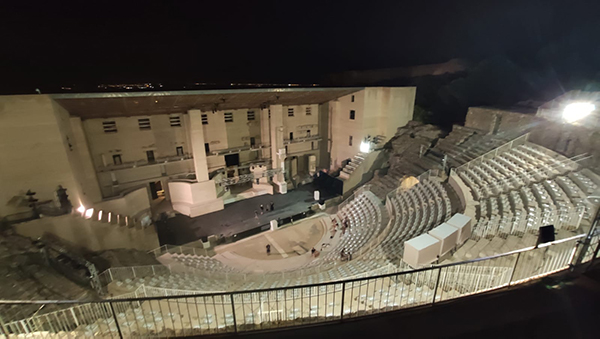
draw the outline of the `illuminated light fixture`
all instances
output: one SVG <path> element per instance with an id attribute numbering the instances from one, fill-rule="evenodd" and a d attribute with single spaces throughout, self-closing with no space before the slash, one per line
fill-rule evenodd
<path id="1" fill-rule="evenodd" d="M 107 219 L 110 224 L 112 218 L 112 214 L 110 211 L 108 214 L 108 218 Z"/>
<path id="2" fill-rule="evenodd" d="M 91 208 L 85 211 L 85 217 L 86 219 L 90 219 L 92 217 L 94 210 L 95 209 Z"/>
<path id="3" fill-rule="evenodd" d="M 596 108 L 594 104 L 587 102 L 575 102 L 567 105 L 563 112 L 563 117 L 566 122 L 572 123 L 580 120 L 586 117 L 592 113 Z"/>
<path id="4" fill-rule="evenodd" d="M 82 205 L 81 205 L 77 208 L 77 212 L 78 212 L 83 215 L 86 210 L 84 206 Z"/>
<path id="5" fill-rule="evenodd" d="M 103 212 L 101 209 L 98 213 L 98 220 L 101 221 L 102 216 Z"/>
<path id="6" fill-rule="evenodd" d="M 360 152 L 365 153 L 369 153 L 370 151 L 370 143 L 368 142 L 362 141 L 360 145 Z"/>

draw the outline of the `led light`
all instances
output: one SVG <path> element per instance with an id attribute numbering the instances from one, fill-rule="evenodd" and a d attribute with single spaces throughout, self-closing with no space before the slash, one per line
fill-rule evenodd
<path id="1" fill-rule="evenodd" d="M 575 103 L 568 104 L 565 108 L 563 112 L 563 117 L 567 122 L 572 123 L 580 120 L 588 116 L 592 112 L 596 109 L 595 105 L 591 103 L 585 102 L 573 102 Z"/>

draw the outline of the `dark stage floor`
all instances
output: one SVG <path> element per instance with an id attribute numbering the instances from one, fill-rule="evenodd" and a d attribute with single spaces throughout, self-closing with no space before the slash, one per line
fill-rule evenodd
<path id="1" fill-rule="evenodd" d="M 159 239 L 161 244 L 182 245 L 212 235 L 221 235 L 228 236 L 252 229 L 264 224 L 268 224 L 272 219 L 283 218 L 305 211 L 315 202 L 313 196 L 314 188 L 312 184 L 307 184 L 290 191 L 286 194 L 265 195 L 240 201 L 226 205 L 224 210 L 193 218 L 179 214 L 165 222 L 156 222 Z M 260 213 L 260 205 L 268 206 L 273 201 L 275 210 L 266 212 L 255 219 L 255 209 Z M 329 199 L 326 195 L 322 194 L 322 198 Z"/>

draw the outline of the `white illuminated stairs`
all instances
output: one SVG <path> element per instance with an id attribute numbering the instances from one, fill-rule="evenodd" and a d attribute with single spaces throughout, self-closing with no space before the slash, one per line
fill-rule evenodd
<path id="1" fill-rule="evenodd" d="M 364 161 L 367 154 L 365 153 L 360 152 L 354 156 L 349 163 L 345 165 L 340 173 L 339 178 L 343 179 L 344 180 L 349 179 L 352 174 L 356 171 L 363 161 Z"/>
<path id="2" fill-rule="evenodd" d="M 344 166 L 340 172 L 339 177 L 340 179 L 345 180 L 349 179 L 353 173 L 357 171 L 361 165 L 369 155 L 369 153 L 359 152 Z M 373 140 L 372 145 L 372 150 L 377 150 L 382 148 L 386 140 L 385 136 L 377 135 Z"/>

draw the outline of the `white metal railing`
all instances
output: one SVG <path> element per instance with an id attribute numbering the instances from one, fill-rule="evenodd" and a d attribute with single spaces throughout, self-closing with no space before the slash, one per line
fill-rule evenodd
<path id="1" fill-rule="evenodd" d="M 57 301 L 0 301 L 2 305 L 45 304 L 63 305 L 65 309 L 18 320 L 0 322 L 0 331 L 9 338 L 19 336 L 78 336 L 143 337 L 190 336 L 207 334 L 245 332 L 259 329 L 288 327 L 309 323 L 320 323 L 426 305 L 527 282 L 568 268 L 581 258 L 583 263 L 593 260 L 598 247 L 600 235 L 591 231 L 591 243 L 597 246 L 585 246 L 580 243 L 587 235 L 581 235 L 490 257 L 451 264 L 401 272 L 385 273 L 395 267 L 380 267 L 378 276 L 357 275 L 351 279 L 318 284 L 248 291 L 213 293 L 155 288 L 142 286 L 131 294 L 114 299 L 95 302 Z"/>
<path id="2" fill-rule="evenodd" d="M 456 168 L 456 170 L 464 168 L 470 168 L 473 164 L 480 163 L 485 159 L 489 158 L 491 156 L 496 157 L 499 151 L 501 153 L 511 149 L 516 145 L 520 145 L 525 143 L 528 139 L 530 133 L 527 133 L 514 139 L 485 153 L 482 155 Z"/>
<path id="3" fill-rule="evenodd" d="M 102 166 L 99 170 L 100 172 L 117 170 L 131 168 L 146 166 L 151 165 L 158 165 L 167 163 L 172 162 L 188 160 L 193 159 L 193 155 L 188 153 L 183 155 L 179 155 L 157 158 L 153 161 L 144 160 L 140 160 L 129 162 L 125 162 L 117 165 L 111 164 L 107 164 L 106 166 Z"/>
<path id="4" fill-rule="evenodd" d="M 351 195 L 345 200 L 339 204 L 337 206 L 336 212 L 341 210 L 353 200 L 359 196 L 364 192 L 366 191 L 370 191 L 371 184 L 366 184 L 362 186 L 361 186 L 354 191 L 352 195 Z"/>
<path id="5" fill-rule="evenodd" d="M 204 248 L 198 248 L 185 246 L 167 245 L 163 245 L 147 253 L 152 253 L 156 259 L 166 253 L 175 254 L 173 253 L 188 255 L 193 255 L 210 257 L 208 250 Z"/>

